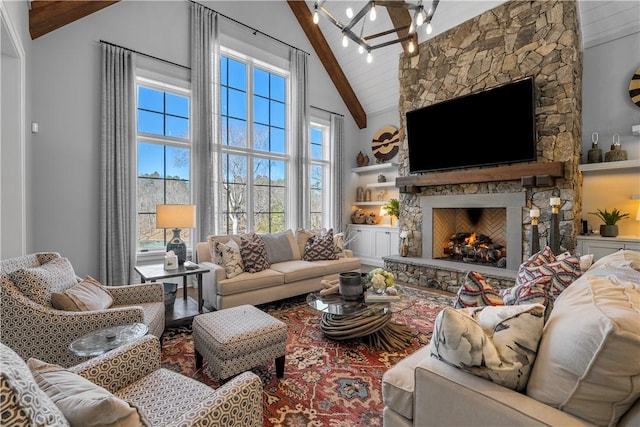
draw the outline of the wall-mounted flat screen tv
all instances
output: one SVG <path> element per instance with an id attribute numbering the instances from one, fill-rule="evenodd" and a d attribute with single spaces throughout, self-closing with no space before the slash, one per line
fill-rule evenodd
<path id="1" fill-rule="evenodd" d="M 406 113 L 406 126 L 408 143 L 409 173 L 416 173 L 536 161 L 537 157 L 537 142 L 535 120 L 535 95 L 534 78 L 526 77 L 515 81 L 420 108 Z"/>

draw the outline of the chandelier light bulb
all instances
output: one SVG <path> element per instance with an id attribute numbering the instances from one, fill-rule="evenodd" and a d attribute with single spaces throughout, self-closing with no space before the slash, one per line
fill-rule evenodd
<path id="1" fill-rule="evenodd" d="M 372 6 L 370 11 L 370 15 L 369 16 L 371 21 L 373 21 L 375 20 L 377 15 L 376 14 L 376 9 L 375 2 L 372 2 Z"/>
<path id="2" fill-rule="evenodd" d="M 363 54 L 364 50 L 363 46 L 361 45 L 359 45 L 358 50 L 359 54 Z"/>
<path id="3" fill-rule="evenodd" d="M 426 32 L 429 36 L 432 32 L 432 28 L 431 23 L 428 23 L 426 27 Z"/>
<path id="4" fill-rule="evenodd" d="M 348 45 L 348 39 L 347 35 L 343 35 L 342 43 L 343 47 L 347 47 Z"/>
<path id="5" fill-rule="evenodd" d="M 350 20 L 353 16 L 353 9 L 350 7 L 349 6 L 346 10 L 346 15 Z"/>
<path id="6" fill-rule="evenodd" d="M 317 10 L 315 10 L 313 16 L 313 22 L 314 24 L 318 24 L 319 20 L 319 16 Z"/>
<path id="7" fill-rule="evenodd" d="M 424 21 L 424 17 L 422 11 L 423 10 L 419 10 L 417 15 L 416 18 L 416 26 L 419 27 L 423 25 Z"/>
<path id="8" fill-rule="evenodd" d="M 372 63 L 372 58 L 373 60 L 371 53 L 372 52 L 368 52 L 367 57 L 367 63 Z"/>
<path id="9" fill-rule="evenodd" d="M 409 52 L 412 53 L 414 52 L 415 48 L 413 41 L 410 41 L 408 47 Z"/>

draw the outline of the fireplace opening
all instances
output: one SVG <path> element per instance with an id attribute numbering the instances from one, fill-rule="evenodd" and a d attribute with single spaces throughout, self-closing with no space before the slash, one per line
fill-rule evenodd
<path id="1" fill-rule="evenodd" d="M 505 242 L 506 228 L 506 210 L 502 208 L 440 208 L 434 210 L 434 230 L 438 237 L 433 240 L 434 246 L 438 244 L 439 248 L 434 247 L 434 258 L 467 263 L 477 264 L 500 268 L 506 268 L 507 260 L 507 250 Z"/>

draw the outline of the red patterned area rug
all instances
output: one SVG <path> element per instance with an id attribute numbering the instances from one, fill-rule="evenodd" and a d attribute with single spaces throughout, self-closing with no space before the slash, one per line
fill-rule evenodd
<path id="1" fill-rule="evenodd" d="M 413 337 L 411 345 L 401 351 L 393 352 L 373 350 L 363 341 L 336 342 L 325 338 L 319 328 L 320 313 L 306 304 L 304 296 L 257 306 L 288 325 L 288 338 L 284 379 L 276 378 L 274 361 L 255 367 L 252 371 L 261 377 L 264 387 L 264 426 L 321 426 L 332 427 L 381 426 L 383 407 L 381 388 L 381 379 L 384 372 L 400 360 L 429 342 L 436 314 L 444 307 L 452 304 L 454 297 L 404 286 L 402 290 L 416 300 L 409 309 L 392 314 L 394 322 L 410 326 Z M 181 373 L 216 388 L 221 384 L 208 374 L 206 360 L 201 370 L 195 370 L 194 349 L 190 327 L 167 328 L 163 336 L 162 363 L 164 367 Z"/>

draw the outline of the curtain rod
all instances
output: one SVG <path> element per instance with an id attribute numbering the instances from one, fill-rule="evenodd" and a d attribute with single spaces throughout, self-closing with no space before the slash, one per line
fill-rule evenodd
<path id="1" fill-rule="evenodd" d="M 128 50 L 129 51 L 157 60 L 173 65 L 189 70 L 192 69 L 188 66 L 187 66 L 176 63 L 148 54 L 131 49 L 117 44 L 102 40 L 100 40 L 100 44 L 101 43 Z"/>
<path id="2" fill-rule="evenodd" d="M 215 10 L 193 0 L 190 0 L 191 3 L 194 3 L 199 5 L 206 9 L 211 11 L 223 17 L 252 31 L 254 35 L 260 34 L 278 42 L 285 45 L 289 47 L 310 55 L 310 53 L 304 50 L 290 44 L 250 26 L 239 21 L 235 19 L 225 15 Z"/>
<path id="3" fill-rule="evenodd" d="M 339 113 L 328 110 L 320 107 L 315 107 L 317 106 L 310 105 L 310 107 L 315 109 L 318 110 L 323 111 L 328 113 L 337 115 L 343 117 L 344 117 L 344 115 Z"/>

